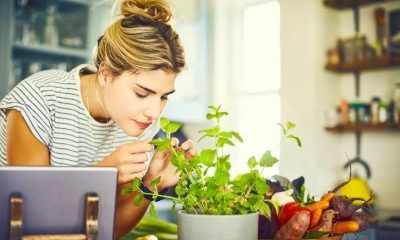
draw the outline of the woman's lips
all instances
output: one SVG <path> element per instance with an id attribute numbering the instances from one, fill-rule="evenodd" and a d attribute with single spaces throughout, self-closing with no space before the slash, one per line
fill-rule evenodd
<path id="1" fill-rule="evenodd" d="M 144 123 L 134 120 L 134 122 L 140 127 L 138 128 L 145 129 L 152 123 Z"/>

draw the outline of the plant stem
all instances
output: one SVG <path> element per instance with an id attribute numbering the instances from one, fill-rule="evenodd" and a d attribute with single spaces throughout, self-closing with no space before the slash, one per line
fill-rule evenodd
<path id="1" fill-rule="evenodd" d="M 199 206 L 200 209 L 203 213 L 204 215 L 204 207 L 198 202 L 196 198 L 193 194 L 189 194 L 194 200 L 196 202 L 197 206 Z"/>
<path id="2" fill-rule="evenodd" d="M 181 199 L 170 196 L 161 194 L 156 194 L 159 196 L 164 198 L 173 200 L 178 201 Z M 149 193 L 147 193 L 140 190 L 140 192 L 144 194 L 145 195 L 149 195 L 153 196 L 155 194 Z"/>

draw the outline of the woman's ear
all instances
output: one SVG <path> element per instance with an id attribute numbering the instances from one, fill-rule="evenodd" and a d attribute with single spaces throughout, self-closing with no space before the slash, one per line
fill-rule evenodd
<path id="1" fill-rule="evenodd" d="M 99 67 L 98 74 L 98 80 L 100 87 L 105 87 L 107 83 L 109 83 L 112 79 L 110 72 L 105 68 L 105 64 L 103 63 L 101 63 Z"/>

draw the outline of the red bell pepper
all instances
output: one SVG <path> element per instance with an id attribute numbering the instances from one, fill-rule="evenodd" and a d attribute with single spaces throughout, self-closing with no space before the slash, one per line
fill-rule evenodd
<path id="1" fill-rule="evenodd" d="M 281 227 L 287 223 L 292 216 L 301 211 L 306 211 L 310 212 L 310 217 L 311 215 L 311 211 L 303 207 L 297 203 L 295 202 L 289 202 L 283 206 L 279 212 L 278 220 L 279 226 L 280 227 Z"/>

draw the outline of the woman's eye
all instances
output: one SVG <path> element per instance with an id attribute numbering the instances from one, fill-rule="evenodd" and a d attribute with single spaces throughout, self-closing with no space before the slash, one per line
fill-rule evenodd
<path id="1" fill-rule="evenodd" d="M 164 100 L 168 100 L 168 96 L 162 96 L 161 99 Z"/>
<path id="2" fill-rule="evenodd" d="M 135 91 L 136 96 L 140 98 L 144 98 L 148 96 L 146 93 L 146 95 L 140 94 L 136 92 Z"/>

